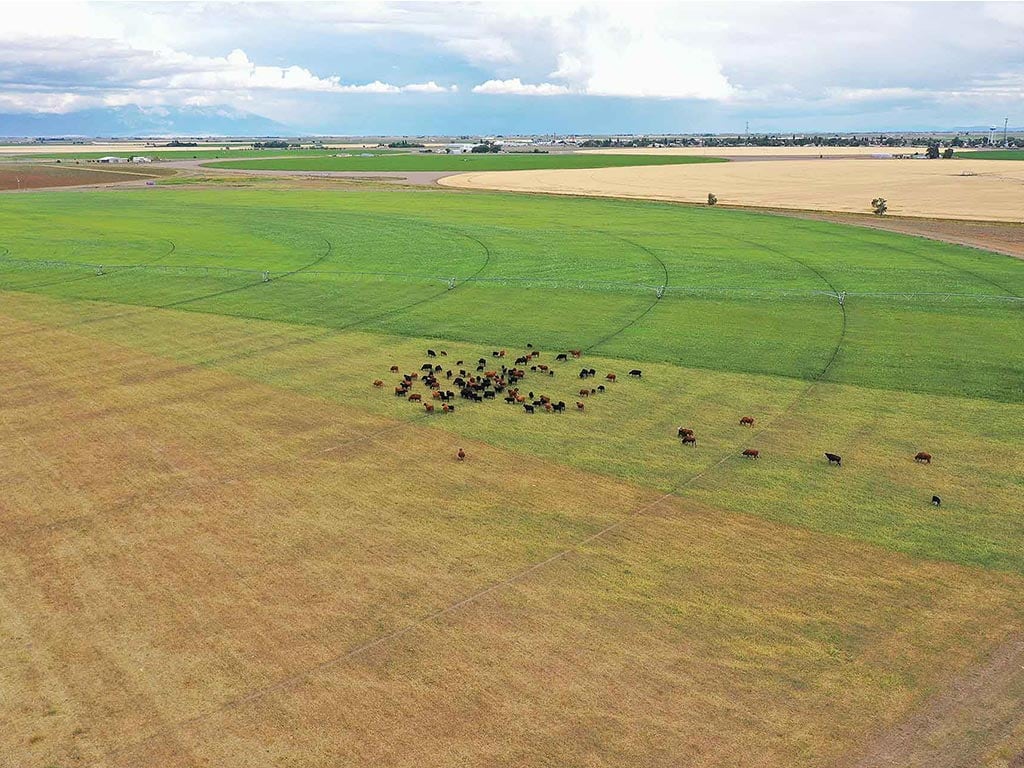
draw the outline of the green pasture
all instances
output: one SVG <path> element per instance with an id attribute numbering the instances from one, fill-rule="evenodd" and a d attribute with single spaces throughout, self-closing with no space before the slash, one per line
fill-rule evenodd
<path id="1" fill-rule="evenodd" d="M 1024 149 L 1003 149 L 999 150 L 964 151 L 954 155 L 961 159 L 981 159 L 1004 160 L 1024 160 Z"/>
<path id="2" fill-rule="evenodd" d="M 585 152 L 561 153 L 456 154 L 408 152 L 362 157 L 359 151 L 345 151 L 349 156 L 314 156 L 267 159 L 247 159 L 240 161 L 208 163 L 207 167 L 255 170 L 315 171 L 384 171 L 405 172 L 428 171 L 485 171 L 617 167 L 715 162 L 727 162 L 719 158 L 653 155 L 609 155 Z"/>
<path id="3" fill-rule="evenodd" d="M 624 478 L 717 507 L 868 542 L 913 555 L 1024 573 L 1020 426 L 1024 412 L 1024 265 L 1009 257 L 879 231 L 751 213 L 652 203 L 428 191 L 345 193 L 250 190 L 146 189 L 100 195 L 54 192 L 6 196 L 0 209 L 0 289 L 23 317 L 318 396 L 386 416 L 423 420 L 422 410 L 392 395 L 390 365 L 417 370 L 427 345 L 450 350 L 445 366 L 507 348 L 513 357 L 531 343 L 550 365 L 559 350 L 583 348 L 583 362 L 555 365 L 556 377 L 529 374 L 525 387 L 569 403 L 568 414 L 528 416 L 505 403 L 463 404 L 457 416 L 435 417 L 433 425 L 551 461 Z M 582 364 L 619 374 L 619 381 L 574 409 L 582 385 L 576 374 Z M 698 448 L 682 448 L 673 435 L 680 424 L 697 430 Z M 844 455 L 843 469 L 826 466 L 825 450 Z M 744 446 L 764 451 L 759 462 L 737 458 Z M 931 467 L 911 460 L 919 449 L 937 456 Z M 757 418 L 754 430 L 738 426 L 741 414 Z M 927 503 L 934 492 L 946 499 L 940 511 Z M 623 376 L 633 366 L 645 370 L 640 380 Z M 369 386 L 378 377 L 389 383 L 383 390 Z"/>

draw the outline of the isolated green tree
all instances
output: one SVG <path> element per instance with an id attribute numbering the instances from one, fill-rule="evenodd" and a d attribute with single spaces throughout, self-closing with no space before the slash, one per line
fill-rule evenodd
<path id="1" fill-rule="evenodd" d="M 887 211 L 887 201 L 883 198 L 879 197 L 872 200 L 871 203 L 874 215 L 883 216 Z"/>
<path id="2" fill-rule="evenodd" d="M 952 159 L 954 156 L 954 151 L 952 147 L 947 147 L 942 154 L 943 159 Z"/>
<path id="3" fill-rule="evenodd" d="M 938 159 L 940 156 L 939 144 L 932 144 L 928 146 L 926 153 L 926 157 L 929 159 Z"/>

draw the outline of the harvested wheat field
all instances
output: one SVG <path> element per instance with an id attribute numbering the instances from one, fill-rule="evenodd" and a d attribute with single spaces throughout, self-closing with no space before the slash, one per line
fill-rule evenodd
<path id="1" fill-rule="evenodd" d="M 174 172 L 163 169 L 137 169 L 133 167 L 116 169 L 65 167 L 54 165 L 19 165 L 0 165 L 0 191 L 11 191 L 76 186 L 110 184 L 132 181 L 141 181 L 150 180 Z"/>
<path id="2" fill-rule="evenodd" d="M 589 153 L 625 155 L 665 155 L 721 157 L 791 157 L 795 158 L 814 157 L 872 156 L 878 154 L 908 154 L 916 152 L 924 152 L 925 147 L 895 147 L 855 146 L 851 147 L 835 146 L 786 146 L 770 147 L 721 146 L 717 147 L 673 147 L 651 148 L 605 148 L 584 150 Z"/>
<path id="3" fill-rule="evenodd" d="M 591 196 L 652 199 L 706 204 L 708 193 L 714 193 L 722 204 L 728 205 L 862 213 L 871 211 L 871 199 L 885 197 L 893 215 L 996 221 L 1024 222 L 1024 168 L 1020 162 L 988 160 L 972 163 L 969 159 L 943 160 L 837 159 L 826 162 L 799 160 L 758 163 L 751 162 L 589 169 L 467 173 L 441 179 L 438 183 L 451 187 Z"/>

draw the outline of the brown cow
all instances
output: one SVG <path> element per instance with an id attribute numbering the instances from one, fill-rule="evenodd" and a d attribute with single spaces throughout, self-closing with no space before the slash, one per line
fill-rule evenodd
<path id="1" fill-rule="evenodd" d="M 375 387 L 380 388 L 384 386 L 384 384 L 383 380 L 374 380 L 373 385 Z"/>
<path id="2" fill-rule="evenodd" d="M 616 379 L 616 374 L 612 373 L 608 373 L 606 376 L 606 380 L 611 381 L 615 381 Z"/>
<path id="3" fill-rule="evenodd" d="M 695 447 L 696 445 L 696 440 L 695 436 L 691 434 L 687 434 L 682 437 L 682 444 L 685 445 L 689 444 Z"/>
<path id="4" fill-rule="evenodd" d="M 582 351 L 580 350 L 570 350 L 569 353 L 573 358 L 578 359 L 581 357 Z"/>
<path id="5" fill-rule="evenodd" d="M 583 402 L 577 401 L 576 404 L 578 410 L 582 411 L 585 409 L 585 405 Z"/>
<path id="6" fill-rule="evenodd" d="M 578 394 L 582 397 L 589 397 L 590 393 L 590 390 L 586 389 L 581 389 Z"/>
<path id="7" fill-rule="evenodd" d="M 396 373 L 400 371 L 399 366 L 395 365 L 393 365 L 389 368 L 391 372 Z"/>
<path id="8" fill-rule="evenodd" d="M 438 390 L 436 390 L 432 392 L 432 398 L 436 400 L 442 399 L 441 398 L 442 393 Z"/>
<path id="9" fill-rule="evenodd" d="M 446 403 L 445 402 L 442 406 L 442 412 L 445 413 L 449 413 L 451 409 L 450 410 L 450 406 Z"/>
<path id="10" fill-rule="evenodd" d="M 424 403 L 425 412 L 428 413 L 432 413 L 436 410 L 434 404 L 430 403 Z"/>
<path id="11" fill-rule="evenodd" d="M 681 438 L 688 436 L 692 436 L 694 433 L 692 429 L 686 428 L 680 426 L 677 431 L 677 435 Z"/>
<path id="12" fill-rule="evenodd" d="M 404 396 L 408 393 L 404 386 L 395 386 L 395 396 Z"/>
<path id="13" fill-rule="evenodd" d="M 759 458 L 759 450 L 747 448 L 742 453 L 743 456 L 748 458 L 755 459 Z"/>
<path id="14" fill-rule="evenodd" d="M 916 462 L 930 464 L 932 457 L 930 453 L 924 452 L 923 451 L 916 454 L 914 458 Z"/>
<path id="15" fill-rule="evenodd" d="M 459 461 L 463 461 L 466 457 L 466 452 L 461 448 L 459 448 L 457 453 L 456 456 Z"/>
<path id="16" fill-rule="evenodd" d="M 754 422 L 753 418 L 748 416 L 744 416 L 739 420 L 739 424 L 743 426 L 753 426 Z"/>
<path id="17" fill-rule="evenodd" d="M 412 402 L 418 402 L 422 400 L 422 395 L 418 393 L 414 393 L 408 395 L 408 400 Z"/>

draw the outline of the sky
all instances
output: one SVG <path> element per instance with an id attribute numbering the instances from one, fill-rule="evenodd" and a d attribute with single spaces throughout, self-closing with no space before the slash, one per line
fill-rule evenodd
<path id="1" fill-rule="evenodd" d="M 761 132 L 939 130 L 968 126 L 1024 124 L 1024 3 L 671 2 L 528 2 L 58 3 L 4 4 L 0 33 L 0 134 L 6 119 L 31 118 L 43 133 L 47 125 L 74 126 L 76 116 L 127 110 L 155 117 L 182 113 L 258 116 L 296 133 L 351 135 L 721 132 Z"/>

